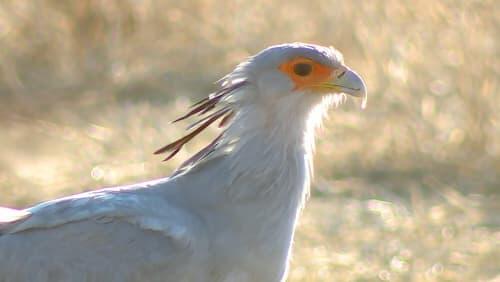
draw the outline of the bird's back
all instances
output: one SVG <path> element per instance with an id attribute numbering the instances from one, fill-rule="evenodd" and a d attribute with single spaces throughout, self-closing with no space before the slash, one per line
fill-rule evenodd
<path id="1" fill-rule="evenodd" d="M 35 281 L 43 282 L 64 281 L 182 281 L 183 271 L 183 265 L 189 265 L 191 256 L 189 250 L 175 245 L 162 234 L 151 230 L 145 230 L 119 219 L 108 223 L 102 223 L 95 221 L 85 220 L 59 226 L 58 228 L 36 229 L 14 234 L 7 234 L 0 237 L 0 252 L 2 259 L 0 265 L 0 281 L 18 282 Z M 171 258 L 175 252 L 175 261 Z"/>
<path id="2" fill-rule="evenodd" d="M 207 272 L 206 249 L 203 245 L 202 233 L 195 217 L 166 199 L 153 187 L 160 186 L 168 186 L 173 184 L 159 182 L 154 184 L 122 189 L 111 189 L 82 194 L 50 202 L 44 203 L 24 211 L 9 210 L 10 218 L 5 217 L 0 226 L 0 282 L 33 281 L 131 281 L 202 281 Z M 16 214 L 23 215 L 17 218 Z"/>

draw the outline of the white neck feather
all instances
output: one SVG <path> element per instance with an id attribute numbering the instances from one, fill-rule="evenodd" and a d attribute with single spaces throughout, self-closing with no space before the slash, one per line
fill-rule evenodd
<path id="1" fill-rule="evenodd" d="M 320 121 L 323 113 L 333 99 L 322 100 L 297 93 L 297 96 L 290 96 L 282 101 L 274 100 L 275 104 L 257 104 L 245 101 L 240 104 L 234 103 L 235 116 L 209 157 L 194 167 L 178 180 L 180 191 L 191 200 L 187 201 L 200 210 L 200 214 L 208 217 L 205 221 L 211 225 L 210 230 L 225 230 L 231 235 L 213 244 L 223 249 L 231 242 L 235 245 L 246 244 L 248 247 L 242 257 L 257 257 L 261 260 L 250 262 L 261 269 L 261 264 L 274 265 L 275 275 L 281 276 L 285 271 L 287 259 L 291 246 L 298 216 L 308 195 L 311 179 L 314 132 Z M 205 209 L 212 209 L 213 213 L 204 213 Z M 200 197 L 200 189 L 204 190 L 204 197 Z"/>
<path id="2" fill-rule="evenodd" d="M 256 105 L 252 103 L 240 105 L 234 120 L 226 130 L 218 150 L 229 152 L 227 161 L 231 162 L 230 177 L 234 182 L 247 181 L 253 185 L 230 185 L 228 193 L 231 199 L 241 199 L 251 197 L 278 195 L 286 201 L 291 197 L 296 198 L 295 205 L 300 208 L 308 194 L 312 172 L 312 157 L 314 149 L 314 132 L 320 123 L 322 115 L 331 103 L 312 97 L 297 93 L 297 95 L 276 100 L 275 104 L 263 103 Z M 290 195 L 283 198 L 283 193 Z"/>

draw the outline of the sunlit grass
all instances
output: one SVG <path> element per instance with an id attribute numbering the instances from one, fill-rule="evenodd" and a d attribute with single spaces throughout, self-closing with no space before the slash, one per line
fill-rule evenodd
<path id="1" fill-rule="evenodd" d="M 500 67 L 499 56 L 500 6 L 494 1 L 238 1 L 227 3 L 219 1 L 42 1 L 3 1 L 0 9 L 0 205 L 19 207 L 85 190 L 134 182 L 167 175 L 181 162 L 215 135 L 215 129 L 200 138 L 170 162 L 164 163 L 151 152 L 182 134 L 183 127 L 168 123 L 189 106 L 193 99 L 207 94 L 214 89 L 212 83 L 249 55 L 271 44 L 294 41 L 305 41 L 334 46 L 343 52 L 347 64 L 364 76 L 370 95 L 367 109 L 360 111 L 359 105 L 350 101 L 331 112 L 319 135 L 315 164 L 316 178 L 312 197 L 299 224 L 289 281 L 495 281 L 499 279 L 499 222 L 500 120 L 498 111 Z"/>

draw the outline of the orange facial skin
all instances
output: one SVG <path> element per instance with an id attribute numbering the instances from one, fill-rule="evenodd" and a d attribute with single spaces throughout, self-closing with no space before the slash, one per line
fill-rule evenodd
<path id="1" fill-rule="evenodd" d="M 310 59 L 301 57 L 297 57 L 280 65 L 279 68 L 283 73 L 290 77 L 290 78 L 295 84 L 294 90 L 299 90 L 307 88 L 318 88 L 321 84 L 330 80 L 334 71 L 331 67 L 326 66 Z M 309 74 L 305 75 L 301 75 L 297 74 L 294 70 L 297 64 L 307 64 L 311 66 L 311 70 Z"/>

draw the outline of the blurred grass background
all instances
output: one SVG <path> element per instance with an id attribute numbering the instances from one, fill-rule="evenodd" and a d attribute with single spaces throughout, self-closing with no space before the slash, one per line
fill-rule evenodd
<path id="1" fill-rule="evenodd" d="M 104 186 L 124 184 L 167 175 L 184 159 L 209 141 L 216 131 L 208 133 L 170 162 L 164 164 L 150 152 L 182 134 L 182 128 L 168 123 L 188 107 L 190 102 L 214 90 L 213 83 L 246 57 L 272 44 L 299 41 L 335 46 L 343 53 L 347 64 L 364 76 L 369 90 L 368 108 L 363 112 L 352 100 L 332 111 L 319 137 L 316 158 L 316 179 L 312 197 L 300 222 L 289 281 L 500 281 L 499 254 L 500 230 L 500 121 L 498 108 L 500 80 L 500 5 L 498 1 L 393 1 L 217 1 L 89 0 L 69 1 L 47 0 L 0 1 L 0 206 L 21 207 L 52 198 Z"/>

